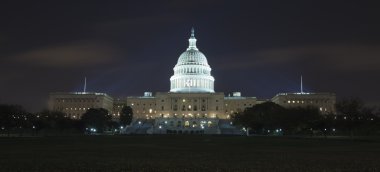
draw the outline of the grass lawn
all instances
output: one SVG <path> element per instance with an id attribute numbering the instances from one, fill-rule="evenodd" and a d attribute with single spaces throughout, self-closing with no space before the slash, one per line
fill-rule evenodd
<path id="1" fill-rule="evenodd" d="M 153 135 L 149 136 L 92 136 L 58 137 L 0 138 L 0 171 L 44 171 L 48 172 L 59 171 L 159 171 L 171 171 L 175 172 L 182 171 L 287 171 L 291 172 L 302 171 L 380 171 L 380 139 L 347 140 L 343 139 L 311 139 L 276 137 L 251 137 L 217 136 L 181 135 Z"/>

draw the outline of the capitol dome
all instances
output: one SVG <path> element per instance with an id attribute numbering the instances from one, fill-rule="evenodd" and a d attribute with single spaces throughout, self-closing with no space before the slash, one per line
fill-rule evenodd
<path id="1" fill-rule="evenodd" d="M 198 50 L 193 49 L 189 49 L 181 54 L 178 60 L 177 65 L 201 65 L 208 66 L 207 60 L 204 54 Z"/>
<path id="2" fill-rule="evenodd" d="M 196 44 L 196 39 L 194 35 L 194 29 L 192 28 L 191 32 L 191 36 L 189 40 L 189 46 L 186 51 L 181 54 L 174 68 L 174 75 L 170 78 L 171 86 L 170 92 L 205 92 L 214 93 L 214 78 L 211 74 L 211 69 L 204 54 L 197 49 Z"/>

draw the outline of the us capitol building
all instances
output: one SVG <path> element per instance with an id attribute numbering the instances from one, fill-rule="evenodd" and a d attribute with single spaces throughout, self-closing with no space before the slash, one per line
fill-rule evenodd
<path id="1" fill-rule="evenodd" d="M 88 108 L 107 108 L 116 119 L 120 114 L 122 107 L 126 105 L 132 107 L 134 116 L 131 126 L 127 132 L 132 133 L 192 133 L 219 134 L 227 131 L 232 132 L 234 128 L 229 121 L 231 114 L 242 111 L 246 108 L 267 101 L 272 101 L 285 107 L 304 106 L 317 106 L 324 113 L 334 112 L 335 94 L 331 93 L 279 93 L 271 100 L 259 100 L 255 97 L 243 97 L 240 92 L 233 92 L 232 95 L 225 96 L 224 92 L 215 92 L 214 87 L 215 78 L 211 74 L 211 68 L 205 55 L 196 47 L 197 38 L 195 38 L 194 29 L 192 29 L 188 48 L 179 57 L 177 63 L 174 67 L 174 73 L 170 78 L 170 92 L 158 92 L 154 95 L 150 92 L 146 92 L 141 96 L 118 99 L 114 99 L 106 94 L 102 93 L 79 92 L 75 93 L 50 93 L 49 105 L 50 109 L 63 111 L 69 116 L 73 118 L 79 118 Z M 91 96 L 93 100 L 89 99 Z"/>

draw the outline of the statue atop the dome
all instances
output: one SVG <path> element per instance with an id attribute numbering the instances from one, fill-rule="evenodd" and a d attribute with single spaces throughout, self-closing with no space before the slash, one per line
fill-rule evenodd
<path id="1" fill-rule="evenodd" d="M 197 41 L 194 35 L 196 35 L 194 33 L 194 29 L 192 26 L 191 33 L 191 37 L 189 39 L 189 48 L 188 46 L 187 50 L 195 49 L 193 50 L 198 50 L 196 46 L 196 41 Z"/>

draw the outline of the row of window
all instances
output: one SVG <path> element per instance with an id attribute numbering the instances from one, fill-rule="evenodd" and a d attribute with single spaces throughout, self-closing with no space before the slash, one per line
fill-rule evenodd
<path id="1" fill-rule="evenodd" d="M 197 99 L 192 99 L 194 100 L 190 99 L 182 99 L 182 102 L 187 102 L 185 101 L 189 102 L 193 102 L 192 101 L 196 102 L 199 100 Z M 174 102 L 178 102 L 178 99 L 174 99 Z M 202 99 L 202 102 L 206 102 L 206 100 L 204 99 Z M 215 101 L 218 102 L 218 100 Z M 163 100 L 162 101 L 163 103 Z"/>
<path id="2" fill-rule="evenodd" d="M 84 108 L 86 107 L 81 108 L 83 107 L 79 108 L 75 107 L 74 108 L 72 107 L 70 108 L 66 107 L 65 110 L 76 110 L 74 111 L 78 110 L 83 111 L 90 109 L 90 108 Z M 62 106 L 61 108 L 55 108 L 58 110 L 63 110 Z M 92 108 L 94 107 L 90 107 Z"/>
<path id="3" fill-rule="evenodd" d="M 56 101 L 59 102 L 64 102 L 62 103 L 69 102 L 88 102 L 92 103 L 96 101 L 97 102 L 99 102 L 99 100 L 92 99 L 88 98 L 87 99 L 83 98 L 77 99 L 79 98 L 71 98 L 65 99 L 57 98 Z"/>
<path id="4" fill-rule="evenodd" d="M 324 100 L 287 100 L 289 101 L 284 101 L 284 103 L 292 104 L 291 103 L 295 104 L 295 103 L 299 104 L 302 103 L 300 104 L 308 103 L 312 104 L 314 103 L 318 104 L 319 103 L 329 103 L 329 101 L 327 100 L 322 101 Z"/>
<path id="5" fill-rule="evenodd" d="M 186 67 L 187 68 L 177 68 L 175 72 L 177 73 L 175 74 L 181 74 L 192 73 L 196 73 L 201 74 L 199 73 L 208 74 L 208 70 L 197 67 L 190 68 Z"/>
<path id="6" fill-rule="evenodd" d="M 252 106 L 251 102 L 250 104 L 248 104 L 246 103 L 241 105 L 245 106 L 249 105 L 247 106 Z M 225 106 L 228 106 L 228 104 L 225 104 Z M 237 104 L 237 106 L 240 106 L 240 104 Z"/>
<path id="7" fill-rule="evenodd" d="M 204 121 L 200 121 L 198 125 L 198 122 L 196 121 L 184 121 L 184 123 L 181 122 L 183 121 L 175 121 L 177 122 L 173 121 L 165 121 L 165 122 L 159 125 L 159 126 L 166 125 L 173 127 L 175 126 L 178 127 L 186 127 L 184 128 L 192 127 L 194 128 L 199 126 L 201 127 L 205 127 L 205 126 L 210 127 L 214 126 L 213 125 L 212 121 L 207 121 L 209 122 Z"/>
<path id="8" fill-rule="evenodd" d="M 196 102 L 199 100 L 195 99 L 191 100 L 193 99 L 182 99 L 182 102 L 190 102 L 194 101 L 192 102 Z M 140 106 L 140 104 L 138 103 L 134 104 L 136 103 L 131 103 L 131 106 L 137 105 L 135 106 Z M 177 103 L 178 101 L 178 99 L 174 99 L 174 102 Z M 202 99 L 203 104 L 205 102 L 207 101 L 204 99 Z M 162 98 L 161 102 L 165 102 L 164 98 L 163 100 Z M 215 102 L 219 102 L 219 100 L 215 100 Z M 147 105 L 145 104 L 145 103 L 141 105 L 143 106 Z M 156 106 L 156 103 L 153 104 L 154 106 Z M 148 104 L 150 105 L 148 106 L 152 106 L 152 105 L 152 104 Z"/>
<path id="9" fill-rule="evenodd" d="M 198 111 L 198 109 L 197 105 L 192 106 L 190 105 L 187 106 L 187 107 L 184 105 L 182 105 L 181 111 Z M 200 110 L 202 111 L 206 111 L 206 106 L 204 105 L 202 105 Z M 174 105 L 173 109 L 174 111 L 178 111 L 178 106 L 176 105 Z M 219 110 L 218 106 L 216 106 L 215 109 L 217 111 Z M 163 106 L 162 109 L 163 111 Z"/>

